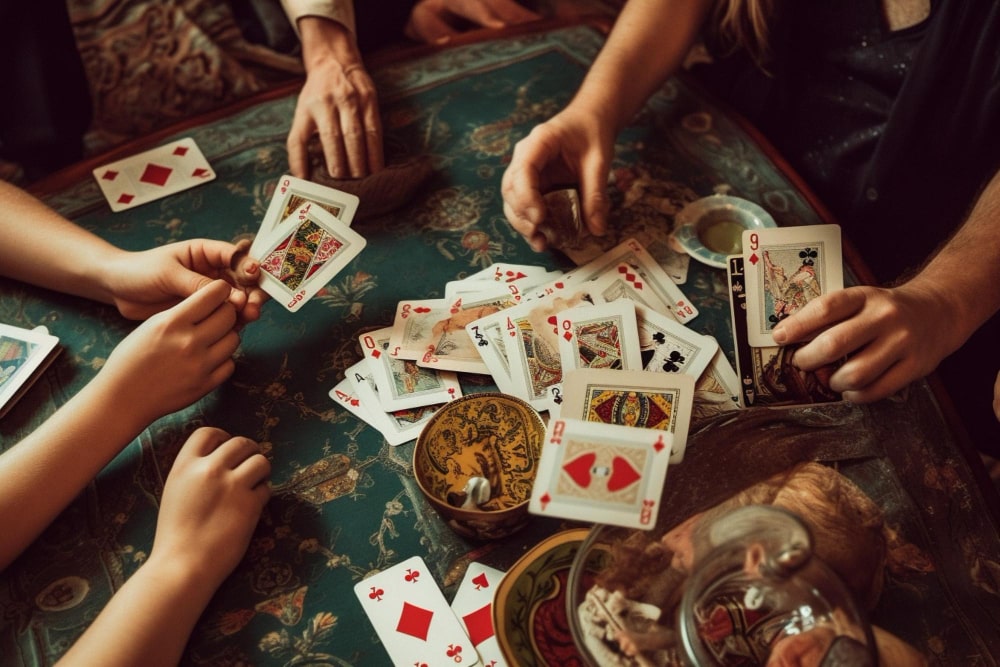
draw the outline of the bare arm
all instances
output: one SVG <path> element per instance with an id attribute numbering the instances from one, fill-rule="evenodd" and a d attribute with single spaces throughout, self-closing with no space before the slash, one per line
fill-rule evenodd
<path id="1" fill-rule="evenodd" d="M 119 590 L 89 628 L 58 664 L 66 666 L 98 665 L 102 667 L 141 665 L 149 667 L 177 665 L 193 628 L 215 591 L 243 556 L 270 492 L 267 482 L 271 466 L 260 453 L 258 444 L 246 438 L 232 438 L 220 429 L 202 428 L 195 432 L 184 445 L 171 470 L 164 489 L 154 542 L 149 559 Z"/>
<path id="2" fill-rule="evenodd" d="M 963 345 L 973 332 L 1000 310 L 1000 174 L 996 173 L 984 189 L 964 224 L 913 278 L 895 288 L 854 287 L 816 299 L 774 328 L 775 341 L 784 344 L 812 340 L 796 352 L 796 364 L 807 371 L 852 355 L 830 378 L 831 388 L 844 393 L 845 399 L 866 403 L 883 398 L 933 371 L 940 361 Z"/>

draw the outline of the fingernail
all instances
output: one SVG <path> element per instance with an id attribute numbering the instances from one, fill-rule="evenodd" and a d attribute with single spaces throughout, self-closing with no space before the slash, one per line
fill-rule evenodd
<path id="1" fill-rule="evenodd" d="M 772 337 L 775 343 L 779 345 L 783 345 L 787 339 L 787 335 L 783 328 L 779 323 L 772 331 Z"/>

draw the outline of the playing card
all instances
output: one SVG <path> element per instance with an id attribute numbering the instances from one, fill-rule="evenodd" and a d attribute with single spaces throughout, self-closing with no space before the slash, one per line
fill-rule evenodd
<path id="1" fill-rule="evenodd" d="M 748 338 L 747 313 L 747 289 L 745 283 L 743 256 L 729 256 L 727 272 L 730 287 L 730 304 L 741 401 L 743 407 L 785 405 L 824 402 L 840 400 L 840 396 L 829 390 L 825 379 L 833 369 L 825 368 L 815 372 L 803 372 L 794 367 L 792 360 L 796 346 L 781 347 L 777 346 L 755 347 L 750 345 Z"/>
<path id="2" fill-rule="evenodd" d="M 359 197 L 342 191 L 288 175 L 284 175 L 278 181 L 267 211 L 262 221 L 258 235 L 269 238 L 278 226 L 309 202 L 316 204 L 346 225 L 351 225 L 359 204 Z"/>
<path id="3" fill-rule="evenodd" d="M 380 409 L 381 403 L 378 397 L 378 391 L 366 360 L 362 360 L 345 370 L 345 377 L 348 382 L 348 390 L 342 393 L 359 399 L 361 412 L 353 412 L 378 430 L 391 446 L 397 446 L 417 438 L 423 428 L 440 406 L 436 405 L 386 412 Z M 341 404 L 345 403 L 345 399 L 340 399 Z"/>
<path id="4" fill-rule="evenodd" d="M 711 362 L 719 348 L 716 339 L 710 336 L 702 335 L 681 324 L 671 317 L 655 312 L 647 312 L 639 320 L 639 337 L 643 358 L 642 369 L 653 372 L 682 373 L 698 379 Z"/>
<path id="5" fill-rule="evenodd" d="M 187 137 L 159 147 L 104 165 L 93 170 L 93 175 L 113 211 L 117 213 L 216 179 L 216 174 L 192 138 Z"/>
<path id="6" fill-rule="evenodd" d="M 551 271 L 542 266 L 514 264 L 499 262 L 492 265 L 467 277 L 463 281 L 487 281 L 511 283 L 516 281 L 523 289 L 528 285 L 538 285 L 558 277 L 563 272 L 557 271 Z"/>
<path id="7" fill-rule="evenodd" d="M 746 287 L 748 339 L 751 346 L 766 347 L 775 345 L 771 332 L 776 324 L 801 308 L 814 298 L 843 288 L 843 266 L 840 227 L 836 225 L 812 225 L 796 227 L 745 230 L 743 234 L 743 255 Z"/>
<path id="8" fill-rule="evenodd" d="M 392 327 L 387 327 L 359 335 L 359 341 L 378 390 L 378 397 L 383 411 L 394 411 L 444 403 L 461 396 L 461 389 L 455 373 L 422 368 L 413 361 L 398 358 L 389 344 Z"/>
<path id="9" fill-rule="evenodd" d="M 537 410 L 547 410 L 547 388 L 561 382 L 562 370 L 559 343 L 558 315 L 573 307 L 592 303 L 588 291 L 582 286 L 572 290 L 564 290 L 541 299 L 524 303 L 507 310 L 501 322 L 501 327 L 515 395 L 527 401 Z"/>
<path id="10" fill-rule="evenodd" d="M 574 280 L 593 280 L 624 263 L 632 267 L 636 273 L 630 280 L 642 280 L 645 288 L 651 290 L 664 303 L 669 304 L 672 314 L 684 324 L 697 317 L 698 311 L 645 248 L 634 239 L 627 240 L 585 265 L 572 270 L 568 275 Z"/>
<path id="11" fill-rule="evenodd" d="M 366 246 L 366 240 L 328 212 L 311 202 L 306 202 L 282 224 L 271 238 L 258 235 L 251 247 L 250 255 L 259 258 L 261 271 L 260 282 L 261 288 L 291 312 L 298 311 L 358 254 Z"/>
<path id="12" fill-rule="evenodd" d="M 58 347 L 58 338 L 49 334 L 43 325 L 31 330 L 0 323 L 0 418 L 4 415 L 46 369 L 62 349 Z"/>
<path id="13" fill-rule="evenodd" d="M 407 560 L 358 582 L 354 587 L 355 593 L 394 664 L 399 665 L 425 665 L 429 667 L 448 665 L 482 665 L 471 641 L 434 580 L 422 557 L 414 556 Z"/>
<path id="14" fill-rule="evenodd" d="M 452 371 L 487 374 L 489 370 L 473 341 L 465 331 L 467 324 L 508 307 L 515 297 L 508 292 L 507 296 L 468 301 L 460 297 L 450 301 L 443 299 L 403 301 L 398 303 L 390 339 L 391 346 L 399 348 L 398 357 L 413 359 L 421 366 Z"/>
<path id="15" fill-rule="evenodd" d="M 581 305 L 561 312 L 557 318 L 559 349 L 563 373 L 577 368 L 602 368 L 620 370 L 642 370 L 642 362 L 635 308 L 635 304 L 626 298 L 608 303 Z"/>
<path id="16" fill-rule="evenodd" d="M 661 296 L 648 287 L 645 281 L 633 267 L 626 263 L 620 263 L 592 281 L 590 289 L 595 302 L 610 302 L 622 299 L 628 299 L 636 303 L 636 310 L 640 318 L 650 311 L 662 314 L 676 321 L 673 310 L 670 305 L 662 300 Z"/>
<path id="17" fill-rule="evenodd" d="M 546 237 L 548 243 L 555 248 L 559 248 L 568 243 L 574 242 L 580 235 L 583 229 L 581 207 L 578 192 L 573 188 L 566 188 L 546 193 L 543 197 L 546 208 L 546 217 L 537 229 Z"/>
<path id="18" fill-rule="evenodd" d="M 529 503 L 529 512 L 544 516 L 565 518 L 648 530 L 655 525 L 668 466 L 673 436 L 665 431 L 595 423 L 574 419 L 561 418 L 550 421 L 547 428 L 537 476 Z"/>
<path id="19" fill-rule="evenodd" d="M 504 575 L 502 571 L 474 561 L 469 566 L 451 604 L 452 611 L 461 622 L 484 664 L 493 667 L 501 667 L 507 665 L 499 646 L 494 630 L 493 607 L 494 594 Z"/>
<path id="20" fill-rule="evenodd" d="M 481 358 L 498 389 L 502 392 L 508 394 L 515 394 L 515 389 L 512 382 L 509 361 L 507 357 L 503 335 L 501 331 L 501 319 L 505 317 L 503 310 L 471 322 L 466 327 L 466 331 L 472 340 Z"/>
<path id="21" fill-rule="evenodd" d="M 738 376 L 723 351 L 719 349 L 714 356 L 712 361 L 696 382 L 694 392 L 694 401 L 691 420 L 694 423 L 721 413 L 737 410 L 741 407 L 740 402 L 740 385 Z"/>
<path id="22" fill-rule="evenodd" d="M 673 435 L 670 463 L 678 463 L 683 459 L 693 406 L 695 379 L 688 375 L 653 373 L 642 371 L 612 371 L 600 369 L 581 369 L 567 372 L 564 383 L 564 398 L 560 413 L 563 418 L 665 431 Z"/>

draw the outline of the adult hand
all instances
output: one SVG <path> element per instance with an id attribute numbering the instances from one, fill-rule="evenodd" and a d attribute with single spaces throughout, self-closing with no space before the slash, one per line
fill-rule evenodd
<path id="1" fill-rule="evenodd" d="M 948 300 L 937 289 L 914 280 L 894 288 L 859 286 L 830 293 L 815 299 L 776 326 L 773 332 L 775 342 L 781 345 L 809 341 L 795 352 L 794 364 L 806 372 L 846 358 L 843 364 L 828 379 L 831 390 L 842 393 L 845 400 L 857 403 L 867 403 L 886 397 L 934 370 L 942 359 L 957 349 L 965 340 L 949 327 L 941 327 L 939 314 L 948 311 Z"/>
<path id="2" fill-rule="evenodd" d="M 207 285 L 220 278 L 226 279 L 231 288 L 228 298 L 238 313 L 241 322 L 251 322 L 259 318 L 261 306 L 268 296 L 258 285 L 259 264 L 247 255 L 250 243 L 247 239 L 234 244 L 222 241 L 198 239 L 169 244 L 145 251 L 122 253 L 106 267 L 107 288 L 116 306 L 124 317 L 131 319 L 144 319 L 174 306 Z"/>
<path id="3" fill-rule="evenodd" d="M 111 403 L 146 425 L 163 415 L 190 405 L 227 379 L 236 368 L 232 357 L 240 342 L 235 329 L 238 314 L 229 300 L 231 288 L 226 282 L 219 280 L 207 285 L 173 308 L 154 315 L 140 325 L 113 350 L 94 382 L 104 387 Z"/>
<path id="4" fill-rule="evenodd" d="M 364 65 L 352 35 L 340 23 L 316 17 L 306 17 L 299 21 L 307 78 L 299 95 L 287 143 L 290 169 L 295 176 L 307 179 L 309 175 L 308 143 L 314 134 L 318 134 L 329 175 L 333 178 L 361 178 L 378 171 L 384 166 L 382 131 L 376 88 Z"/>
<path id="5" fill-rule="evenodd" d="M 244 437 L 233 437 L 218 428 L 203 427 L 195 431 L 180 450 L 165 484 L 149 564 L 163 563 L 170 567 L 179 567 L 213 588 L 219 585 L 241 560 L 247 548 L 263 508 L 270 496 L 268 481 L 271 467 L 255 441 Z"/>
<path id="6" fill-rule="evenodd" d="M 505 215 L 511 224 L 529 243 L 535 251 L 543 251 L 547 246 L 546 237 L 537 229 L 547 216 L 542 194 L 555 187 L 578 183 L 584 223 L 592 234 L 602 237 L 606 232 L 609 203 L 606 189 L 613 148 L 614 135 L 606 124 L 596 121 L 592 115 L 575 111 L 570 107 L 533 129 L 530 134 L 515 145 L 511 161 L 502 178 L 501 186 Z"/>
<path id="7" fill-rule="evenodd" d="M 514 0 L 421 0 L 412 9 L 405 31 L 407 36 L 414 40 L 430 43 L 445 43 L 462 31 L 456 27 L 456 20 L 465 20 L 479 27 L 497 29 L 538 20 L 541 16 L 524 7 Z"/>

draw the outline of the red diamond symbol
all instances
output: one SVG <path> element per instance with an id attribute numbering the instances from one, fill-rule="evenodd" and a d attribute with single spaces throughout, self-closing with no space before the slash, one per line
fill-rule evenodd
<path id="1" fill-rule="evenodd" d="M 378 358 L 381 356 L 381 352 L 378 350 L 374 350 L 373 352 L 372 350 L 372 355 L 374 358 Z"/>
<path id="2" fill-rule="evenodd" d="M 546 508 L 547 504 L 551 501 L 551 497 L 547 491 L 541 496 L 540 501 L 543 510 Z"/>
<path id="3" fill-rule="evenodd" d="M 184 146 L 177 146 L 173 152 L 174 155 L 183 156 L 189 151 L 188 147 Z"/>
<path id="4" fill-rule="evenodd" d="M 429 629 L 434 613 L 427 609 L 405 602 L 396 628 L 397 631 L 416 637 L 422 640 L 426 641 Z"/>
<path id="5" fill-rule="evenodd" d="M 102 175 L 102 179 L 112 181 L 118 176 L 119 172 L 112 170 L 108 170 Z"/>
<path id="6" fill-rule="evenodd" d="M 117 200 L 119 203 L 126 204 L 130 203 L 134 199 L 134 195 L 128 194 L 122 194 Z"/>
<path id="7" fill-rule="evenodd" d="M 141 181 L 159 186 L 164 186 L 172 173 L 173 169 L 152 163 L 147 166 L 139 180 Z"/>
<path id="8" fill-rule="evenodd" d="M 750 262 L 754 265 L 756 265 L 756 264 L 759 260 L 759 259 L 755 252 L 754 254 L 752 254 L 750 258 Z"/>
<path id="9" fill-rule="evenodd" d="M 564 339 L 568 341 L 572 340 L 573 334 L 570 332 L 565 332 L 563 335 Z"/>
<path id="10" fill-rule="evenodd" d="M 210 176 L 211 172 L 207 169 L 199 167 L 192 172 L 191 176 L 198 178 L 204 178 Z"/>
<path id="11" fill-rule="evenodd" d="M 653 447 L 656 451 L 658 453 L 664 449 L 665 445 L 663 441 L 662 435 L 660 435 L 658 441 L 654 443 Z"/>

